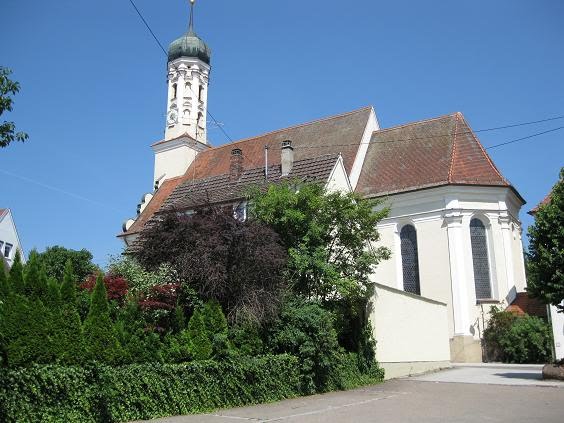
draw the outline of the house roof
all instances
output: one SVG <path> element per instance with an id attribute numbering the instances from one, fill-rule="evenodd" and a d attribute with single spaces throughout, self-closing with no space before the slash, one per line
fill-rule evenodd
<path id="1" fill-rule="evenodd" d="M 8 209 L 2 208 L 0 208 L 0 219 L 2 219 L 8 211 Z"/>
<path id="2" fill-rule="evenodd" d="M 229 173 L 196 180 L 189 179 L 177 185 L 172 192 L 164 195 L 165 199 L 156 210 L 154 209 L 145 214 L 146 209 L 136 223 L 143 217 L 143 220 L 135 230 L 130 229 L 125 235 L 139 232 L 145 227 L 150 226 L 157 221 L 159 215 L 167 211 L 189 210 L 201 205 L 229 203 L 242 200 L 246 197 L 248 189 L 254 186 L 260 189 L 265 189 L 269 184 L 289 180 L 297 179 L 306 181 L 327 181 L 339 159 L 340 155 L 326 155 L 294 161 L 292 171 L 286 176 L 281 176 L 281 169 L 279 165 L 270 165 L 268 171 L 268 179 L 265 179 L 264 167 L 243 170 L 239 180 L 231 181 Z M 151 207 L 154 197 L 146 208 Z M 162 188 L 157 191 L 157 195 Z"/>
<path id="3" fill-rule="evenodd" d="M 378 196 L 450 184 L 498 186 L 511 187 L 510 183 L 503 176 L 493 163 L 491 159 L 460 112 L 448 115 L 381 130 L 375 131 L 372 136 L 356 190 L 364 196 Z"/>
<path id="4" fill-rule="evenodd" d="M 505 310 L 519 315 L 529 314 L 528 315 L 540 317 L 547 317 L 547 306 L 537 299 L 529 297 L 528 293 L 522 292 L 518 293 L 512 304 L 507 307 Z"/>
<path id="5" fill-rule="evenodd" d="M 527 213 L 533 216 L 539 211 L 540 207 L 541 207 L 550 203 L 552 191 L 551 191 L 541 202 Z"/>
<path id="6" fill-rule="evenodd" d="M 268 166 L 279 167 L 281 160 L 281 141 L 291 140 L 294 151 L 294 172 L 298 171 L 297 164 L 301 162 L 315 165 L 307 159 L 313 159 L 325 156 L 335 157 L 340 154 L 348 175 L 351 172 L 358 148 L 372 111 L 372 107 L 368 106 L 350 112 L 270 132 L 254 137 L 241 140 L 200 152 L 183 176 L 165 181 L 157 191 L 147 206 L 128 231 L 117 236 L 123 236 L 140 232 L 148 220 L 162 205 L 176 187 L 186 182 L 224 176 L 229 173 L 231 151 L 235 148 L 241 149 L 243 156 L 243 170 L 247 171 L 264 167 L 265 146 L 268 146 Z"/>

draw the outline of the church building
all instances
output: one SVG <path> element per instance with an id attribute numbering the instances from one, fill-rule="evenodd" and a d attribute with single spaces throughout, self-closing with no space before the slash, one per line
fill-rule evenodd
<path id="1" fill-rule="evenodd" d="M 323 183 L 329 190 L 354 191 L 366 198 L 382 198 L 390 208 L 390 215 L 380 223 L 381 243 L 392 250 L 392 259 L 380 263 L 372 278 L 376 288 L 372 311 L 372 321 L 377 342 L 377 357 L 389 377 L 442 367 L 452 362 L 481 362 L 483 356 L 480 340 L 491 306 L 507 307 L 526 286 L 519 212 L 525 201 L 495 165 L 460 112 L 388 128 L 381 128 L 373 107 L 369 106 L 215 147 L 208 143 L 206 123 L 211 50 L 194 31 L 193 1 L 188 32 L 170 44 L 168 55 L 167 115 L 164 138 L 152 144 L 155 156 L 152 192 L 143 196 L 135 217 L 126 221 L 119 236 L 129 247 L 148 224 L 166 210 L 190 210 L 200 205 L 211 203 L 233 208 L 234 217 L 246 218 L 245 189 L 252 183 L 275 183 L 286 178 L 296 178 Z"/>

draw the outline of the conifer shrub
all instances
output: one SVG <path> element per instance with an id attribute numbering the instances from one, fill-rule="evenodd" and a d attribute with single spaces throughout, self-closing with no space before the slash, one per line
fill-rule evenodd
<path id="1" fill-rule="evenodd" d="M 119 364 L 123 359 L 123 352 L 109 314 L 109 308 L 103 276 L 100 273 L 95 286 L 91 298 L 90 310 L 83 326 L 85 343 L 85 355 L 87 360 L 95 360 L 110 364 Z"/>
<path id="2" fill-rule="evenodd" d="M 203 312 L 204 308 L 197 308 L 194 312 L 188 323 L 187 334 L 190 340 L 190 350 L 192 359 L 197 360 L 206 360 L 211 357 L 213 350 L 213 346 L 206 328 Z"/>
<path id="3" fill-rule="evenodd" d="M 23 265 L 21 260 L 21 256 L 19 250 L 17 250 L 15 256 L 12 266 L 9 273 L 9 284 L 13 292 L 23 294 L 25 290 L 24 284 L 23 273 Z"/>

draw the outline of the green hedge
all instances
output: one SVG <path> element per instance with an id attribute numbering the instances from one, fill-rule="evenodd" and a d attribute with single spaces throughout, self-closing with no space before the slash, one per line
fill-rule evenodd
<path id="1" fill-rule="evenodd" d="M 278 400 L 299 395 L 299 383 L 298 362 L 296 358 L 288 355 L 254 357 L 220 362 L 204 361 L 181 364 L 148 364 L 117 367 L 97 366 L 85 367 L 39 366 L 23 369 L 0 371 L 0 422 L 75 422 L 124 421 L 202 412 L 224 407 L 231 407 Z"/>
<path id="2" fill-rule="evenodd" d="M 114 367 L 95 365 L 84 367 L 45 366 L 35 365 L 28 368 L 0 370 L 0 422 L 117 422 L 205 412 L 221 408 L 269 402 L 302 395 L 300 368 L 297 357 L 283 354 L 257 357 L 240 357 L 219 362 L 209 360 L 180 364 L 143 364 Z M 359 370 L 357 354 L 339 354 L 329 389 L 347 389 L 383 381 L 383 371 L 376 366 L 366 374 Z"/>

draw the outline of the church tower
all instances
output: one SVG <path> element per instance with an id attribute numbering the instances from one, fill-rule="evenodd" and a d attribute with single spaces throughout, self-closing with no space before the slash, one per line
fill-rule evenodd
<path id="1" fill-rule="evenodd" d="M 154 179 L 156 188 L 165 180 L 184 174 L 198 153 L 208 147 L 206 122 L 208 85 L 209 80 L 211 51 L 207 45 L 194 31 L 194 6 L 195 0 L 190 0 L 190 15 L 188 32 L 171 43 L 168 49 L 168 75 L 167 82 L 168 86 L 166 123 L 164 140 L 157 142 L 152 146 L 155 153 L 155 166 Z"/>

